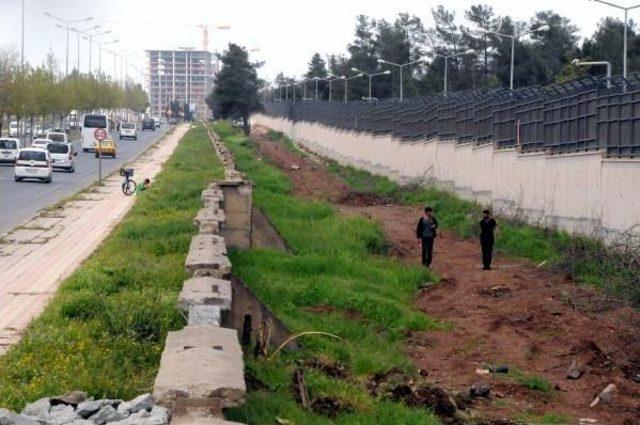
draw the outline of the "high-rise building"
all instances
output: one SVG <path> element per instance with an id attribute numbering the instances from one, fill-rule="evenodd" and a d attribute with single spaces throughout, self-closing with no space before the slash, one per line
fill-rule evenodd
<path id="1" fill-rule="evenodd" d="M 182 109 L 188 104 L 198 117 L 203 118 L 210 116 L 210 112 L 206 104 L 205 100 L 213 87 L 215 68 L 212 62 L 213 56 L 211 52 L 185 49 L 179 50 L 146 50 L 147 62 L 146 83 L 149 96 L 151 114 L 159 116 L 164 114 L 173 101 L 177 102 Z"/>

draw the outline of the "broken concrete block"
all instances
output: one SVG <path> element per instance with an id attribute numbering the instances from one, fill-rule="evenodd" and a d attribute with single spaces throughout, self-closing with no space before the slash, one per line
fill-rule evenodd
<path id="1" fill-rule="evenodd" d="M 221 326 L 221 311 L 220 307 L 216 306 L 208 305 L 191 305 L 188 309 L 188 325 L 206 325 Z"/>
<path id="2" fill-rule="evenodd" d="M 225 241 L 223 237 L 211 234 L 199 234 L 192 238 L 190 247 L 185 264 L 186 271 L 191 276 L 211 276 L 223 278 L 229 275 L 231 271 L 231 263 L 227 256 Z"/>
<path id="3" fill-rule="evenodd" d="M 194 219 L 194 224 L 199 227 L 201 234 L 220 234 L 221 226 L 225 221 L 225 214 L 221 209 L 209 207 L 203 207 L 198 213 Z"/>
<path id="4" fill-rule="evenodd" d="M 232 296 L 231 281 L 219 279 L 214 277 L 203 276 L 201 277 L 194 277 L 185 281 L 179 297 L 179 308 L 186 313 L 191 305 L 213 305 L 217 306 L 222 310 L 231 310 Z"/>
<path id="5" fill-rule="evenodd" d="M 169 332 L 161 361 L 159 371 L 155 381 L 153 395 L 157 403 L 170 409 L 178 415 L 185 413 L 188 406 L 205 408 L 221 416 L 222 409 L 243 404 L 246 391 L 243 367 L 243 355 L 235 330 L 206 325 L 185 326 L 181 331 Z"/>

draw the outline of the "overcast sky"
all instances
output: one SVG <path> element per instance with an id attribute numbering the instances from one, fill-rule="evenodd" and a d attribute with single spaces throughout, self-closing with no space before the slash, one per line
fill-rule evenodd
<path id="1" fill-rule="evenodd" d="M 169 1 L 151 0 L 24 0 L 26 4 L 26 29 L 25 54 L 30 63 L 41 63 L 50 49 L 58 57 L 60 70 L 64 70 L 65 46 L 65 31 L 55 27 L 55 21 L 44 15 L 45 11 L 70 20 L 94 17 L 93 23 L 77 24 L 81 28 L 100 24 L 101 28 L 113 32 L 100 38 L 105 41 L 119 39 L 116 49 L 131 52 L 132 62 L 139 59 L 145 49 L 188 47 L 202 48 L 202 36 L 198 24 L 207 24 L 210 29 L 210 50 L 219 50 L 231 41 L 259 51 L 251 53 L 253 59 L 266 61 L 260 75 L 271 80 L 281 69 L 288 75 L 299 75 L 305 72 L 308 60 L 315 51 L 325 54 L 343 52 L 353 37 L 355 17 L 359 14 L 392 20 L 402 11 L 417 15 L 427 24 L 431 23 L 431 9 L 441 3 L 456 11 L 462 23 L 463 11 L 472 4 L 487 3 L 499 14 L 512 16 L 517 19 L 529 19 L 535 11 L 550 9 L 570 18 L 580 28 L 582 37 L 592 35 L 598 21 L 606 15 L 622 16 L 622 12 L 587 0 L 490 0 L 485 2 L 464 0 L 433 1 L 417 0 L 325 0 L 321 1 L 287 0 L 176 0 Z M 18 49 L 20 45 L 20 0 L 0 0 L 0 45 L 11 45 Z M 77 38 L 73 32 L 70 41 L 70 69 L 77 63 Z M 86 71 L 88 64 L 88 49 L 86 41 L 81 41 L 81 70 Z M 112 55 L 103 53 L 103 69 L 110 74 L 113 69 Z M 97 67 L 97 46 L 93 51 L 93 65 Z M 230 30 L 215 30 L 218 25 L 229 25 Z M 617 0 L 622 5 L 631 6 L 631 0 Z M 640 15 L 640 9 L 629 16 L 637 19 Z"/>

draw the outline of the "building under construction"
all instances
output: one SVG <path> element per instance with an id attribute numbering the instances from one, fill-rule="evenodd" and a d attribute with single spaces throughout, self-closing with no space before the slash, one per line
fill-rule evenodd
<path id="1" fill-rule="evenodd" d="M 188 104 L 190 111 L 194 117 L 205 118 L 211 115 L 204 98 L 212 91 L 216 68 L 212 61 L 213 56 L 212 52 L 183 49 L 181 50 L 146 50 L 147 60 L 146 84 L 149 97 L 151 114 L 155 116 L 163 115 L 174 100 L 182 109 Z"/>

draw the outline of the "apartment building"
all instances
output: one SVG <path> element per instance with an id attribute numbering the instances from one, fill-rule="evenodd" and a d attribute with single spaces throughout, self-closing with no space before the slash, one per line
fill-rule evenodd
<path id="1" fill-rule="evenodd" d="M 212 61 L 213 56 L 212 52 L 186 49 L 179 50 L 146 50 L 147 62 L 146 83 L 149 96 L 151 114 L 159 116 L 165 112 L 170 105 L 172 101 L 177 101 L 183 108 L 186 102 L 200 119 L 210 117 L 210 112 L 205 102 L 205 98 L 212 90 L 215 71 L 215 67 Z"/>

